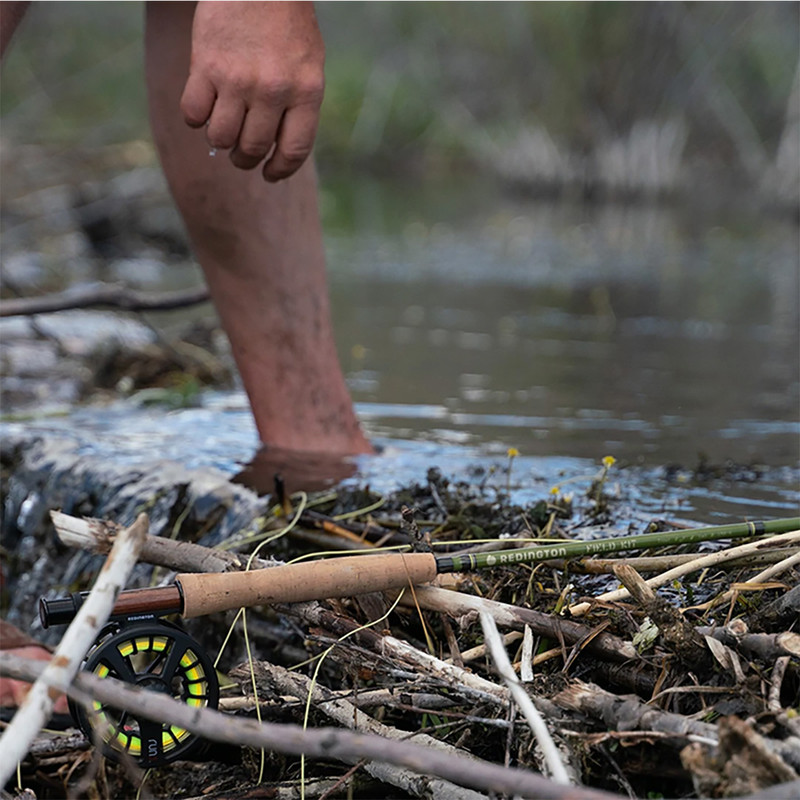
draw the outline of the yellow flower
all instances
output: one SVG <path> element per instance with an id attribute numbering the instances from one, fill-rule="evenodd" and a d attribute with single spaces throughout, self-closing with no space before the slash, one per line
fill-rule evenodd
<path id="1" fill-rule="evenodd" d="M 608 469 L 616 463 L 616 459 L 610 455 L 606 455 L 602 460 L 603 465 Z"/>
<path id="2" fill-rule="evenodd" d="M 558 486 L 555 486 L 550 489 L 550 494 L 553 495 L 558 495 L 560 490 Z"/>
<path id="3" fill-rule="evenodd" d="M 514 458 L 520 455 L 520 453 L 518 449 L 514 447 L 510 447 L 507 451 L 507 454 L 509 458 Z"/>

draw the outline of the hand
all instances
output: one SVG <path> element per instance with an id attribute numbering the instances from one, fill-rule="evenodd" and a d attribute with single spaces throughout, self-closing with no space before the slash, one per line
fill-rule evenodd
<path id="1" fill-rule="evenodd" d="M 324 46 L 311 2 L 218 2 L 202 0 L 197 3 L 193 24 L 190 73 L 181 101 L 181 109 L 188 124 L 194 128 L 206 125 L 209 146 L 229 150 L 232 163 L 241 169 L 252 169 L 265 160 L 263 174 L 267 181 L 277 181 L 291 176 L 311 154 L 324 90 Z"/>

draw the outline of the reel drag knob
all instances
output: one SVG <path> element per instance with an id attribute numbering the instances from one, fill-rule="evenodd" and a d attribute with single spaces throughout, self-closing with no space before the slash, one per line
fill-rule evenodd
<path id="1" fill-rule="evenodd" d="M 196 641 L 180 629 L 167 623 L 144 622 L 130 625 L 110 626 L 101 636 L 87 656 L 83 668 L 101 677 L 112 677 L 148 690 L 162 693 L 191 706 L 217 708 L 219 696 L 219 685 L 212 661 Z M 94 741 L 98 733 L 109 756 L 119 758 L 120 753 L 127 753 L 143 767 L 155 767 L 183 757 L 199 742 L 198 737 L 180 726 L 151 721 L 131 711 L 120 711 L 98 701 L 93 701 L 90 710 L 71 701 L 70 708 L 76 722 L 90 740 Z"/>

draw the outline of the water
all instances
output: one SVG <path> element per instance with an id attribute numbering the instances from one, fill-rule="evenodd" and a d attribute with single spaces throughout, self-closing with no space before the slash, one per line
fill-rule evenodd
<path id="1" fill-rule="evenodd" d="M 569 206 L 508 199 L 470 183 L 439 185 L 341 184 L 330 178 L 323 180 L 322 201 L 336 333 L 342 362 L 359 416 L 383 454 L 358 460 L 353 478 L 383 492 L 424 476 L 429 467 L 439 467 L 446 475 L 474 479 L 476 465 L 501 489 L 507 486 L 508 447 L 521 451 L 512 470 L 514 498 L 522 503 L 544 497 L 554 484 L 571 477 L 577 491 L 589 485 L 604 455 L 616 457 L 615 486 L 641 518 L 657 515 L 712 522 L 756 516 L 785 516 L 797 513 L 800 454 L 798 327 L 798 230 L 795 224 L 745 213 L 699 213 L 663 208 Z M 206 393 L 198 409 L 137 409 L 126 403 L 23 424 L 26 429 L 75 438 L 78 448 L 113 460 L 144 465 L 154 452 L 190 467 L 212 467 L 234 476 L 253 456 L 259 443 L 242 393 Z M 697 464 L 767 465 L 754 471 L 731 468 L 695 475 Z"/>
<path id="2" fill-rule="evenodd" d="M 329 258 L 337 333 L 352 392 L 370 427 L 383 436 L 511 445 L 530 455 L 599 458 L 607 454 L 639 464 L 695 463 L 701 453 L 711 460 L 762 461 L 774 466 L 798 464 L 800 373 L 798 354 L 798 233 L 795 225 L 766 220 L 694 216 L 669 209 L 556 206 L 551 204 L 467 202 L 468 190 L 450 204 L 419 191 L 413 198 L 389 201 L 377 190 L 352 227 L 329 232 Z"/>

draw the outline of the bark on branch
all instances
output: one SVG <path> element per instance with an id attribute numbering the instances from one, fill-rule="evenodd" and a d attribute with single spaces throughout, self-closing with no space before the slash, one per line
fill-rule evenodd
<path id="1" fill-rule="evenodd" d="M 71 290 L 66 292 L 36 297 L 5 299 L 0 304 L 0 317 L 25 316 L 68 310 L 109 307 L 129 311 L 156 311 L 177 309 L 199 304 L 209 300 L 208 289 L 204 286 L 189 289 L 155 294 L 139 292 L 118 284 L 102 284 L 83 289 Z"/>
<path id="2" fill-rule="evenodd" d="M 18 763 L 26 754 L 31 743 L 48 719 L 60 691 L 65 691 L 79 670 L 83 659 L 111 612 L 118 594 L 136 563 L 148 529 L 147 515 L 141 514 L 133 525 L 119 535 L 91 591 L 70 625 L 58 646 L 53 657 L 37 679 L 0 740 L 0 787 L 5 785 Z"/>
<path id="3" fill-rule="evenodd" d="M 96 700 L 114 707 L 135 711 L 139 716 L 159 722 L 181 726 L 204 738 L 214 741 L 321 759 L 334 759 L 350 763 L 364 759 L 401 766 L 423 775 L 436 776 L 460 785 L 488 791 L 548 800 L 621 800 L 619 796 L 595 789 L 556 784 L 533 772 L 455 755 L 408 742 L 392 741 L 378 736 L 331 728 L 304 730 L 298 725 L 272 723 L 234 717 L 206 708 L 192 707 L 159 693 L 147 691 L 109 677 L 103 678 L 81 671 L 66 691 L 79 702 Z M 25 680 L 37 678 L 46 667 L 45 662 L 24 659 L 7 652 L 0 652 L 0 673 Z"/>

